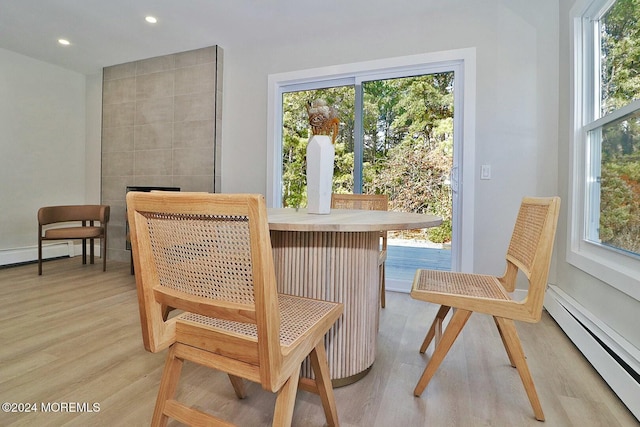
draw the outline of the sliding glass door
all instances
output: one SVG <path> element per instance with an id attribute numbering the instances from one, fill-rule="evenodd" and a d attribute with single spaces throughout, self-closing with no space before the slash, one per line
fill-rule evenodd
<path id="1" fill-rule="evenodd" d="M 461 146 L 460 117 L 456 117 L 456 106 L 462 104 L 456 89 L 456 66 L 440 66 L 415 69 L 401 69 L 391 72 L 368 74 L 364 73 L 339 79 L 286 85 L 281 86 L 281 115 L 279 119 L 281 138 L 281 207 L 306 207 L 306 143 L 311 135 L 306 107 L 314 100 L 322 99 L 336 109 L 340 122 L 339 134 L 336 141 L 333 183 L 333 193 L 387 194 L 391 210 L 436 214 L 444 218 L 442 226 L 430 229 L 391 233 L 392 245 L 404 248 L 436 248 L 442 251 L 435 257 L 436 265 L 424 265 L 425 254 L 413 249 L 401 249 L 398 256 L 406 266 L 406 272 L 414 271 L 411 258 L 416 257 L 416 263 L 424 267 L 455 269 L 456 261 L 450 250 L 455 241 L 455 225 L 458 221 L 458 172 L 462 158 L 456 155 Z M 391 277 L 395 274 L 392 266 Z"/>

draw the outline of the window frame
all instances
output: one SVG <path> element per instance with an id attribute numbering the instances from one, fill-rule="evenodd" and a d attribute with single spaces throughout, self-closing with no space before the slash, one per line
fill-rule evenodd
<path id="1" fill-rule="evenodd" d="M 600 68 L 598 59 L 599 51 L 598 21 L 616 0 L 584 0 L 579 2 L 571 9 L 572 29 L 572 113 L 569 182 L 569 203 L 568 216 L 569 228 L 566 258 L 567 262 L 637 300 L 640 300 L 640 259 L 615 248 L 600 244 L 589 239 L 587 235 L 590 229 L 588 222 L 598 215 L 590 215 L 590 199 L 599 198 L 599 191 L 594 191 L 593 178 L 600 168 L 598 161 L 600 153 L 593 153 L 598 147 L 589 146 L 588 133 L 616 120 L 630 112 L 640 109 L 640 101 L 636 101 L 604 117 L 599 117 L 600 113 L 595 111 L 599 108 Z"/>

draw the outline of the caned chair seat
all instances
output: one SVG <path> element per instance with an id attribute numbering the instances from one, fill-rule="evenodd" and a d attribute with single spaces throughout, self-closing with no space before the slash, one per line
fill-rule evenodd
<path id="1" fill-rule="evenodd" d="M 511 300 L 511 298 L 499 281 L 495 276 L 463 273 L 434 270 L 426 270 L 422 269 L 417 271 L 414 281 L 413 291 L 416 293 L 423 292 L 428 292 L 434 295 L 440 293 L 444 299 L 449 295 L 456 295 L 462 297 L 469 297 L 469 299 L 474 301 L 478 298 L 484 298 L 500 300 Z"/>
<path id="2" fill-rule="evenodd" d="M 411 298 L 441 305 L 420 347 L 423 354 L 435 338 L 435 348 L 414 390 L 414 396 L 420 396 L 430 381 L 472 313 L 477 312 L 488 314 L 493 317 L 511 365 L 517 368 L 536 419 L 543 421 L 544 415 L 513 320 L 535 323 L 540 320 L 561 200 L 557 197 L 543 198 L 525 197 L 522 201 L 506 256 L 506 271 L 500 278 L 488 275 L 419 269 L 415 275 L 411 292 Z M 519 272 L 526 277 L 528 283 L 527 296 L 521 301 L 513 300 L 509 293 L 514 291 Z M 444 331 L 441 330 L 446 317 L 452 308 L 455 310 Z"/>
<path id="3" fill-rule="evenodd" d="M 313 328 L 316 323 L 329 314 L 335 309 L 335 303 L 282 294 L 277 297 L 280 314 L 280 323 L 279 340 L 280 344 L 285 350 L 293 346 L 308 334 Z M 193 313 L 183 313 L 177 316 L 176 322 L 190 322 L 211 330 L 238 335 L 250 340 L 258 340 L 258 332 L 255 324 L 245 323 L 209 317 Z"/>

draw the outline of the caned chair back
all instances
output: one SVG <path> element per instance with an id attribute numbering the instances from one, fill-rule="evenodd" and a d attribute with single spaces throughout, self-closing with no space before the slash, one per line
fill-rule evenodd
<path id="1" fill-rule="evenodd" d="M 331 207 L 335 209 L 350 209 L 375 210 L 388 211 L 388 196 L 380 194 L 343 194 L 333 193 L 331 200 Z M 383 240 L 382 245 L 382 250 L 386 250 L 387 246 L 387 231 L 380 233 Z"/>
<path id="2" fill-rule="evenodd" d="M 388 197 L 385 195 L 377 194 L 373 195 L 365 194 L 339 194 L 336 193 L 332 194 L 331 207 L 337 209 L 351 209 L 374 210 L 388 210 Z"/>
<path id="3" fill-rule="evenodd" d="M 221 327 L 225 331 L 207 336 L 209 351 L 230 357 L 239 357 L 246 362 L 260 367 L 261 382 L 270 382 L 270 369 L 277 369 L 281 361 L 279 334 L 280 324 L 278 301 L 265 202 L 261 195 L 228 195 L 200 193 L 149 193 L 129 192 L 127 196 L 128 213 L 133 251 L 140 255 L 134 257 L 138 287 L 143 338 L 146 350 L 156 352 L 170 346 L 175 341 L 176 324 L 171 318 L 163 320 L 163 305 L 188 312 L 186 319 Z M 236 348 L 229 344 L 234 342 L 234 331 L 255 335 L 255 343 L 238 342 Z"/>
<path id="4" fill-rule="evenodd" d="M 531 313 L 532 318 L 520 320 L 538 321 L 541 315 L 553 248 L 559 212 L 560 197 L 541 198 L 525 197 L 521 204 L 506 255 L 507 266 L 505 274 L 500 280 L 507 291 L 512 292 L 515 288 L 516 283 L 517 271 L 521 271 L 529 281 L 529 287 L 527 296 L 523 303 L 527 308 L 526 312 Z"/>

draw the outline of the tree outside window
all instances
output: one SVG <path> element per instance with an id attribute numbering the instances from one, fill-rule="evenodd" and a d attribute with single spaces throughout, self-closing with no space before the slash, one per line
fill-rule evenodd
<path id="1" fill-rule="evenodd" d="M 588 143 L 591 148 L 592 176 L 590 181 L 600 189 L 591 200 L 591 205 L 588 211 L 593 219 L 589 222 L 595 229 L 587 230 L 587 238 L 622 251 L 640 254 L 640 100 L 640 12 L 640 0 L 617 0 L 595 24 L 599 26 L 600 44 L 599 67 L 600 71 L 599 82 L 599 107 L 594 104 L 594 122 L 599 119 L 588 132 Z"/>

